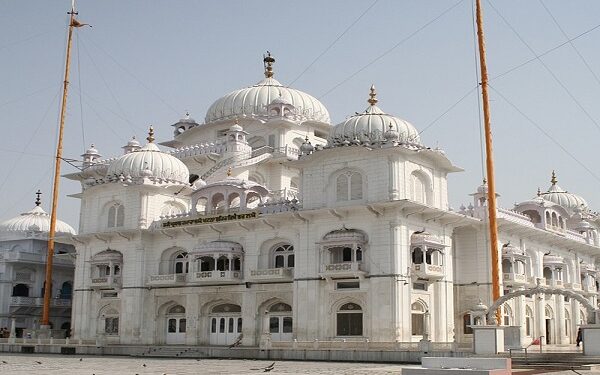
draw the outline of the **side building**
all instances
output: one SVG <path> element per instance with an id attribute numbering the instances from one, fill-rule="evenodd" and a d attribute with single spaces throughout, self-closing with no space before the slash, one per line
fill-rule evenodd
<path id="1" fill-rule="evenodd" d="M 14 337 L 22 337 L 38 329 L 42 311 L 45 282 L 45 270 L 47 254 L 47 243 L 50 226 L 50 216 L 42 209 L 38 191 L 35 208 L 16 217 L 0 223 L 0 328 L 5 328 Z M 73 287 L 74 265 L 74 246 L 60 240 L 60 236 L 70 236 L 75 234 L 75 229 L 58 219 L 56 228 L 57 240 L 53 268 L 52 298 L 50 308 L 50 325 L 56 338 L 69 334 L 71 318 L 71 302 Z"/>

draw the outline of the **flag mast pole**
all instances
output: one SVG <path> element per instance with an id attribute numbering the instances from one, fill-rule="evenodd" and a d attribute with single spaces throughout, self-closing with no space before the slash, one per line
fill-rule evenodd
<path id="1" fill-rule="evenodd" d="M 42 319 L 41 318 L 40 328 L 44 329 L 49 329 L 49 323 L 50 302 L 52 291 L 52 280 L 53 260 L 55 245 L 55 239 L 57 212 L 57 208 L 59 197 L 59 190 L 60 174 L 63 146 L 63 140 L 64 126 L 66 114 L 67 98 L 69 81 L 70 63 L 73 29 L 81 25 L 74 17 L 78 14 L 75 9 L 75 0 L 72 0 L 72 5 L 71 10 L 67 13 L 70 15 L 69 28 L 67 42 L 66 57 L 61 108 L 60 112 L 59 127 L 59 132 L 56 153 L 53 186 L 52 204 L 50 220 L 50 228 L 48 236 L 48 240 L 46 264 L 46 270 L 44 289 Z"/>
<path id="2" fill-rule="evenodd" d="M 490 120 L 490 111 L 488 91 L 488 79 L 486 57 L 481 0 L 476 0 L 476 12 L 477 34 L 478 39 L 482 95 L 484 119 L 486 158 L 487 191 L 488 209 L 490 241 L 492 281 L 492 296 L 493 302 L 497 301 L 500 297 L 500 284 L 499 265 L 498 242 L 497 217 L 497 211 L 494 170 L 492 142 L 492 134 Z M 500 308 L 494 312 L 496 319 L 496 324 L 501 324 L 501 319 Z"/>

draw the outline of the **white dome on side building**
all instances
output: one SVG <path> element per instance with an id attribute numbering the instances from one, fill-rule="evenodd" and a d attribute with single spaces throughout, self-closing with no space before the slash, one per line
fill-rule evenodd
<path id="1" fill-rule="evenodd" d="M 139 149 L 128 153 L 120 157 L 111 163 L 107 172 L 107 177 L 118 176 L 129 176 L 133 178 L 146 177 L 160 178 L 173 181 L 179 184 L 188 184 L 189 178 L 189 171 L 186 165 L 179 159 L 167 153 L 162 152 L 154 143 L 153 130 L 151 126 L 147 144 Z"/>
<path id="2" fill-rule="evenodd" d="M 40 205 L 39 196 L 36 202 L 36 206 L 31 210 L 23 213 L 18 216 L 0 223 L 0 238 L 10 238 L 14 239 L 21 238 L 39 237 L 46 238 L 50 230 L 50 215 L 43 210 Z M 76 235 L 75 230 L 68 224 L 57 219 L 55 230 L 57 236 L 69 234 Z"/>
<path id="3" fill-rule="evenodd" d="M 386 113 L 377 106 L 377 101 L 375 87 L 371 86 L 368 102 L 369 106 L 364 112 L 355 114 L 341 123 L 335 125 L 330 135 L 331 139 L 346 139 L 351 141 L 355 139 L 362 141 L 368 140 L 373 141 L 383 140 L 387 134 L 392 135 L 401 143 L 411 143 L 421 145 L 421 141 L 417 129 L 409 122 Z"/>
<path id="4" fill-rule="evenodd" d="M 326 123 L 330 123 L 330 119 L 328 111 L 324 105 L 317 99 L 310 95 L 299 90 L 283 86 L 280 82 L 273 78 L 272 64 L 275 60 L 269 54 L 265 59 L 265 79 L 264 79 L 252 86 L 233 91 L 218 99 L 210 106 L 205 117 L 205 123 L 209 123 L 239 117 L 246 117 L 263 116 L 267 115 L 267 106 L 277 100 L 294 106 L 300 115 L 307 119 L 306 120 Z"/>

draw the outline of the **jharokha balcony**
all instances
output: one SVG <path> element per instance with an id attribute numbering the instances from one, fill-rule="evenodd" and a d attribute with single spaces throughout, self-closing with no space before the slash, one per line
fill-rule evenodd
<path id="1" fill-rule="evenodd" d="M 121 276 L 102 276 L 100 277 L 96 277 L 92 278 L 91 283 L 91 288 L 102 289 L 117 289 L 121 288 Z"/>
<path id="2" fill-rule="evenodd" d="M 344 278 L 346 277 L 359 278 L 363 277 L 366 273 L 363 263 L 360 261 L 355 261 L 353 262 L 347 262 L 324 264 L 321 265 L 320 276 L 324 278 Z"/>
<path id="3" fill-rule="evenodd" d="M 503 283 L 508 286 L 524 286 L 529 284 L 529 279 L 527 275 L 518 273 L 510 272 L 506 272 L 508 273 L 503 273 Z"/>
<path id="4" fill-rule="evenodd" d="M 243 280 L 242 271 L 236 270 L 235 271 L 229 270 L 223 271 L 215 270 L 209 271 L 201 271 L 195 272 L 190 275 L 190 281 L 197 283 L 237 283 Z"/>

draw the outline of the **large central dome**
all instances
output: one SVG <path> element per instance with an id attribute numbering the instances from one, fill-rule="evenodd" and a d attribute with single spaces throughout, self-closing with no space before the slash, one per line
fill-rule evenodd
<path id="1" fill-rule="evenodd" d="M 237 117 L 251 117 L 265 115 L 267 114 L 267 106 L 276 99 L 280 98 L 291 104 L 297 109 L 299 114 L 303 115 L 307 120 L 328 123 L 330 122 L 329 114 L 326 108 L 319 100 L 308 94 L 298 90 L 283 86 L 280 82 L 273 78 L 272 64 L 275 60 L 270 55 L 265 58 L 265 79 L 264 79 L 252 86 L 237 90 L 227 94 L 214 102 L 209 108 L 205 117 L 205 123 L 209 123 L 221 120 L 230 119 Z"/>

